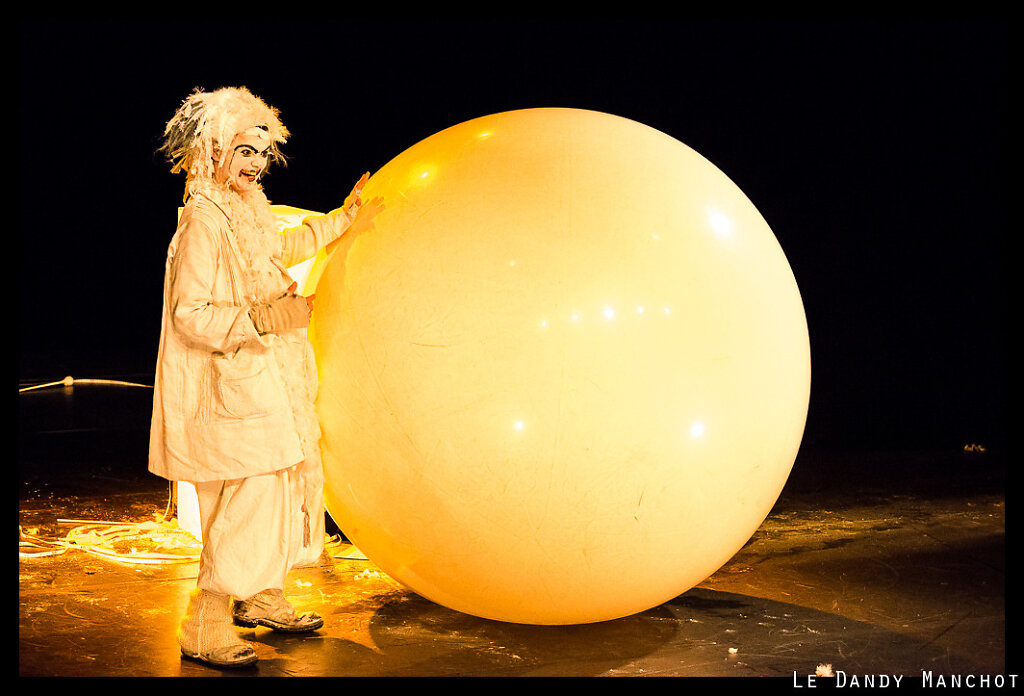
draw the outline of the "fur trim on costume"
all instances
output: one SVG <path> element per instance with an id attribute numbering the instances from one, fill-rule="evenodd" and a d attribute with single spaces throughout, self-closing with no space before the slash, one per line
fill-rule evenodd
<path id="1" fill-rule="evenodd" d="M 283 237 L 276 218 L 263 191 L 258 189 L 241 195 L 227 184 L 219 186 L 211 182 L 193 181 L 192 191 L 204 194 L 227 211 L 229 219 L 229 225 L 242 256 L 242 267 L 244 275 L 246 297 L 251 306 L 266 304 L 284 294 L 291 282 L 280 263 L 283 246 Z"/>

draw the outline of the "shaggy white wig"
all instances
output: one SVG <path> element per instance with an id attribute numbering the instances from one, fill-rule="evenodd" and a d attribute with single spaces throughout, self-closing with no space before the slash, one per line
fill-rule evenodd
<path id="1" fill-rule="evenodd" d="M 210 92 L 197 88 L 182 104 L 165 127 L 163 144 L 160 149 L 171 163 L 171 172 L 185 172 L 189 183 L 205 180 L 212 181 L 217 167 L 223 163 L 229 152 L 230 145 L 236 135 L 252 127 L 259 127 L 267 132 L 271 142 L 267 162 L 285 162 L 277 145 L 286 142 L 289 133 L 280 121 L 278 111 L 253 94 L 246 87 L 224 87 Z"/>

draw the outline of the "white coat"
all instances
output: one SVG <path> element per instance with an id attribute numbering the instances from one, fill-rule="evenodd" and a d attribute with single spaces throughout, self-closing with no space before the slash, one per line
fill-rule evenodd
<path id="1" fill-rule="evenodd" d="M 155 377 L 148 470 L 170 480 L 197 482 L 236 479 L 290 468 L 304 459 L 284 380 L 272 353 L 271 340 L 306 340 L 304 330 L 259 336 L 250 318 L 244 292 L 242 258 L 229 224 L 230 210 L 210 196 L 196 194 L 186 204 L 167 252 L 160 342 Z M 349 218 L 332 214 L 307 218 L 299 227 L 284 231 L 282 255 L 276 261 L 283 275 L 282 288 L 290 282 L 285 268 L 312 257 L 323 246 L 342 234 Z M 312 350 L 307 350 L 303 359 L 312 362 Z"/>

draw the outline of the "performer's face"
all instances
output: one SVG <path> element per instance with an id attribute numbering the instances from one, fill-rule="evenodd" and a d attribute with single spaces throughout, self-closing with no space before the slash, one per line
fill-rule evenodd
<path id="1" fill-rule="evenodd" d="M 258 187 L 259 176 L 267 166 L 270 143 L 269 139 L 256 134 L 242 133 L 235 137 L 228 155 L 223 164 L 217 168 L 217 180 L 222 183 L 226 180 L 231 187 L 240 193 L 244 193 L 254 190 Z"/>

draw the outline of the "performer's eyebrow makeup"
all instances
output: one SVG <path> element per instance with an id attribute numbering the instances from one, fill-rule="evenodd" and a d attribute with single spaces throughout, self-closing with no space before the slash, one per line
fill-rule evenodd
<path id="1" fill-rule="evenodd" d="M 256 150 L 253 146 L 244 143 L 237 145 L 234 149 L 235 153 L 241 149 L 245 148 L 253 150 L 255 153 L 261 156 L 265 156 L 269 152 L 270 148 L 269 146 L 261 151 Z"/>

